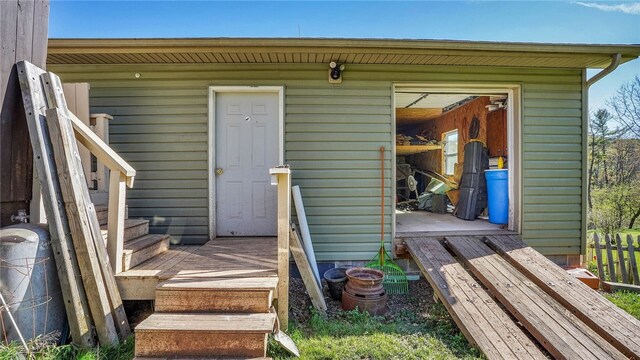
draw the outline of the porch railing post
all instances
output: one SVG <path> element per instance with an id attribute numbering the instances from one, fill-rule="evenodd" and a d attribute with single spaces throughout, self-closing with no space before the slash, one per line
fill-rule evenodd
<path id="1" fill-rule="evenodd" d="M 109 120 L 113 119 L 112 115 L 102 114 L 90 114 L 91 121 L 94 125 L 94 131 L 108 146 L 109 142 Z M 104 191 L 108 191 L 109 181 L 109 169 L 102 161 L 98 159 L 96 166 L 96 175 L 95 179 L 97 183 L 97 190 Z"/>
<path id="2" fill-rule="evenodd" d="M 112 268 L 115 274 L 122 272 L 123 245 L 124 239 L 125 202 L 126 200 L 126 188 L 125 177 L 120 171 L 112 170 L 110 173 L 108 210 L 107 251 Z"/>
<path id="3" fill-rule="evenodd" d="M 278 263 L 277 313 L 280 323 L 281 329 L 284 330 L 288 329 L 288 308 L 289 286 L 289 241 L 291 206 L 291 170 L 287 167 L 270 168 L 270 173 L 272 177 L 271 185 L 277 185 L 277 196 L 278 200 L 277 213 L 278 253 L 277 251 Z"/>

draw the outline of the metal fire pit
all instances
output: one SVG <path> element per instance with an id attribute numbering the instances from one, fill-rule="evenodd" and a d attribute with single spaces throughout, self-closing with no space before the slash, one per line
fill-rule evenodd
<path id="1" fill-rule="evenodd" d="M 342 294 L 342 306 L 343 310 L 352 310 L 357 308 L 360 311 L 366 311 L 373 315 L 383 315 L 388 311 L 387 302 L 387 297 L 382 282 L 384 275 L 381 271 L 367 268 L 353 268 L 346 271 L 348 281 Z"/>

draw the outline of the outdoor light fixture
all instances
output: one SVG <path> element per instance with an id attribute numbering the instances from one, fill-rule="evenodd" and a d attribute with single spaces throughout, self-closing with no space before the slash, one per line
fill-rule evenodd
<path id="1" fill-rule="evenodd" d="M 343 64 L 337 64 L 336 62 L 332 61 L 329 65 L 329 73 L 328 71 L 329 76 L 328 79 L 329 83 L 341 83 L 342 81 L 342 73 L 345 69 L 345 65 Z"/>

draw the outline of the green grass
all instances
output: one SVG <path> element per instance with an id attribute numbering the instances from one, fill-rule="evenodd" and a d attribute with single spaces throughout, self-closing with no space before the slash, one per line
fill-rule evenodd
<path id="1" fill-rule="evenodd" d="M 340 359 L 348 360 L 371 359 L 477 359 L 483 357 L 479 351 L 471 347 L 452 321 L 443 306 L 437 304 L 426 314 L 418 314 L 403 312 L 391 320 L 359 313 L 355 311 L 339 313 L 331 319 L 327 319 L 315 313 L 306 324 L 292 324 L 290 333 L 301 352 L 301 359 Z M 103 347 L 95 349 L 83 349 L 71 345 L 55 346 L 40 345 L 33 353 L 35 359 L 50 360 L 56 359 L 101 360 L 133 360 L 134 342 L 131 338 L 116 347 Z M 0 347 L 0 360 L 26 359 L 22 347 L 14 343 L 7 347 Z M 270 338 L 268 355 L 276 359 L 286 359 L 291 357 Z"/>
<path id="2" fill-rule="evenodd" d="M 292 324 L 290 333 L 301 353 L 301 359 L 342 359 L 347 360 L 372 359 L 472 359 L 483 358 L 479 351 L 471 347 L 456 327 L 442 305 L 437 304 L 426 314 L 418 314 L 403 312 L 391 320 L 354 312 L 341 312 L 331 319 L 327 319 L 315 313 L 307 324 Z M 102 347 L 94 349 L 83 349 L 72 345 L 54 346 L 34 342 L 30 344 L 35 359 L 42 360 L 129 360 L 133 359 L 134 344 L 133 337 L 116 347 Z M 640 320 L 640 294 L 621 291 L 603 295 L 615 304 Z M 0 360 L 27 359 L 22 348 L 17 342 L 7 346 L 0 346 Z M 292 358 L 270 338 L 268 355 L 276 359 Z"/>
<path id="3" fill-rule="evenodd" d="M 301 359 L 372 359 L 474 359 L 483 357 L 479 351 L 471 347 L 452 321 L 443 306 L 438 305 L 426 316 L 406 312 L 390 320 L 359 313 L 354 311 L 340 313 L 333 318 L 327 319 L 315 313 L 307 324 L 294 324 L 289 331 L 301 354 Z M 276 359 L 286 359 L 290 356 L 271 340 L 268 355 Z"/>
<path id="4" fill-rule="evenodd" d="M 44 343 L 37 344 L 39 341 L 33 341 L 28 344 L 31 349 L 33 358 L 39 360 L 131 360 L 134 356 L 134 339 L 132 337 L 116 346 L 93 348 L 89 349 L 85 348 L 81 348 L 71 345 L 56 346 Z M 18 343 L 14 342 L 8 346 L 0 346 L 0 360 L 7 360 L 26 359 L 24 348 Z"/>
<path id="5" fill-rule="evenodd" d="M 627 229 L 620 231 L 620 234 L 624 234 L 625 236 L 628 234 L 629 234 L 635 237 L 636 239 L 639 234 L 640 236 L 640 228 L 634 228 L 632 229 Z"/>
<path id="6" fill-rule="evenodd" d="M 604 296 L 616 305 L 630 314 L 636 318 L 640 320 L 640 294 L 631 292 L 619 291 L 612 293 L 605 293 Z"/>

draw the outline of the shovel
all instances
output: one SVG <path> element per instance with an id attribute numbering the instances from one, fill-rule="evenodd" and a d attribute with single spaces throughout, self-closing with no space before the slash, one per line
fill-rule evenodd
<path id="1" fill-rule="evenodd" d="M 276 315 L 273 332 L 273 337 L 276 342 L 283 348 L 288 352 L 296 357 L 299 357 L 299 351 L 293 340 L 286 334 L 280 330 L 279 320 Z M 272 307 L 271 312 L 276 312 Z"/>

